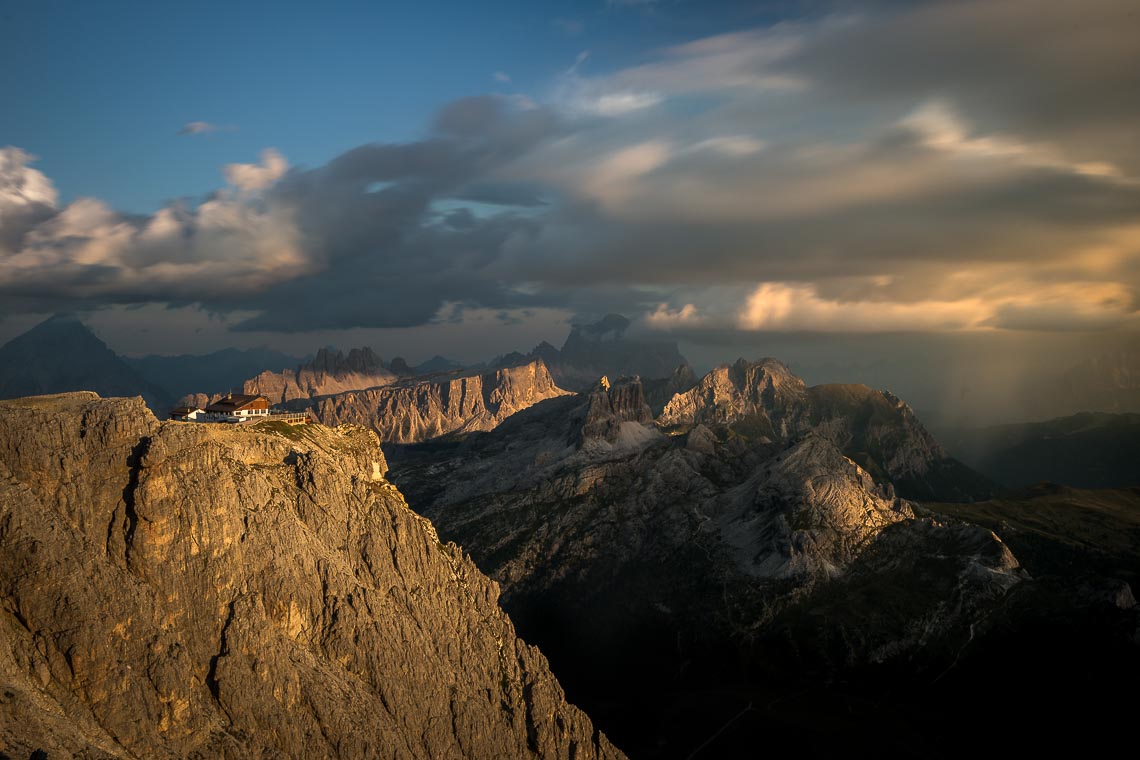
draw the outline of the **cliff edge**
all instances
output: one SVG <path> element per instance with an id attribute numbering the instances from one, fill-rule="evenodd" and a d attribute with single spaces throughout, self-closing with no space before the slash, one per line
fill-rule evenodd
<path id="1" fill-rule="evenodd" d="M 259 425 L 254 429 L 157 421 L 140 399 L 103 399 L 86 392 L 0 402 L 0 752 L 23 757 L 35 752 L 92 758 L 227 757 L 473 757 L 609 758 L 622 756 L 580 710 L 568 704 L 542 653 L 521 641 L 498 603 L 498 588 L 453 544 L 441 544 L 431 524 L 411 511 L 385 476 L 386 465 L 375 434 L 356 427 Z"/>

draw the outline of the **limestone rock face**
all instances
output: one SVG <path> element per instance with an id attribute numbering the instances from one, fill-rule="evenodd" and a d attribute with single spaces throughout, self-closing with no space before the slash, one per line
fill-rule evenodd
<path id="1" fill-rule="evenodd" d="M 1001 540 L 987 529 L 919 519 L 880 465 L 902 450 L 925 452 L 921 428 L 908 430 L 905 414 L 886 394 L 817 397 L 782 364 L 770 360 L 721 368 L 673 399 L 656 422 L 647 422 L 644 386 L 635 380 L 601 382 L 588 393 L 548 400 L 515 415 L 492 431 L 443 444 L 392 447 L 393 476 L 415 509 L 431 518 L 443 536 L 465 545 L 482 569 L 502 584 L 505 606 L 522 629 L 551 652 L 573 694 L 581 694 L 595 719 L 635 751 L 647 754 L 685 734 L 684 724 L 643 723 L 647 715 L 670 710 L 691 720 L 689 737 L 713 735 L 733 713 L 727 710 L 697 717 L 687 710 L 710 690 L 733 684 L 745 695 L 733 711 L 747 705 L 755 685 L 735 675 L 760 647 L 818 648 L 827 667 L 858 667 L 871 662 L 905 669 L 912 661 L 945 668 L 979 622 L 1026 576 Z M 859 615 L 843 605 L 842 588 L 857 588 L 886 611 L 860 640 Z M 813 616 L 834 599 L 842 625 Z M 759 729 L 740 745 L 753 746 L 765 730 Z M 937 641 L 934 656 L 923 648 Z M 912 589 L 903 581 L 922 578 Z"/>
<path id="2" fill-rule="evenodd" d="M 517 609 L 564 593 L 569 607 L 609 594 L 622 609 L 638 609 L 651 599 L 677 612 L 679 625 L 699 624 L 707 634 L 719 625 L 702 611 L 725 598 L 723 588 L 707 599 L 702 593 L 726 583 L 742 592 L 752 616 L 842 574 L 891 526 L 915 521 L 911 504 L 897 497 L 891 484 L 880 484 L 824 434 L 809 434 L 787 443 L 750 439 L 719 426 L 699 423 L 686 434 L 665 435 L 647 420 L 637 380 L 611 385 L 604 381 L 590 393 L 548 401 L 521 413 L 492 432 L 448 447 L 394 449 L 396 476 L 417 509 L 433 519 L 446 536 L 468 546 L 485 571 L 501 582 Z M 680 622 L 686 608 L 691 618 Z"/>
<path id="3" fill-rule="evenodd" d="M 371 427 L 386 442 L 406 443 L 425 440 L 452 432 L 484 431 L 492 429 L 508 417 L 541 401 L 567 394 L 555 384 L 541 359 L 517 366 L 500 368 L 480 374 L 411 380 L 387 387 L 344 393 L 322 399 L 310 408 L 317 420 L 330 425 L 350 423 Z"/>
<path id="4" fill-rule="evenodd" d="M 691 425 L 698 423 L 729 423 L 750 417 L 769 431 L 773 437 L 785 438 L 805 427 L 803 419 L 806 408 L 806 385 L 787 366 L 775 359 L 766 358 L 753 363 L 740 358 L 735 364 L 716 367 L 688 391 L 676 395 L 668 402 L 659 418 L 661 424 L 667 426 Z"/>
<path id="5" fill-rule="evenodd" d="M 886 526 L 914 518 L 913 509 L 903 500 L 894 498 L 893 492 L 877 487 L 870 475 L 845 456 L 832 444 L 820 436 L 809 436 L 767 462 L 752 480 L 755 495 L 743 509 L 730 512 L 720 519 L 721 535 L 733 546 L 742 565 L 757 577 L 785 578 L 839 575 Z"/>
<path id="6" fill-rule="evenodd" d="M 274 404 L 281 404 L 298 399 L 307 399 L 339 393 L 387 385 L 397 380 L 401 374 L 384 365 L 382 360 L 369 347 L 351 349 L 346 357 L 342 352 L 321 348 L 312 361 L 302 365 L 296 370 L 286 369 L 279 372 L 264 372 L 243 383 L 242 393 L 264 395 Z"/>
<path id="7" fill-rule="evenodd" d="M 767 358 L 754 362 L 741 359 L 734 364 L 716 367 L 688 391 L 674 395 L 657 418 L 658 425 L 687 431 L 696 425 L 724 426 L 750 438 L 778 442 L 790 442 L 810 433 L 826 437 L 880 482 L 890 481 L 908 498 L 959 501 L 990 497 L 997 486 L 953 459 L 919 421 L 909 406 L 888 391 L 875 390 L 866 386 L 834 384 L 808 387 L 780 361 Z"/>
<path id="8" fill-rule="evenodd" d="M 612 443 L 617 442 L 622 436 L 624 423 L 634 423 L 638 425 L 648 425 L 653 423 L 653 415 L 646 401 L 641 382 L 638 378 L 623 378 L 612 386 L 607 377 L 602 377 L 593 392 L 589 394 L 589 407 L 582 431 L 583 439 L 598 438 L 604 439 Z"/>
<path id="9" fill-rule="evenodd" d="M 226 426 L 156 421 L 139 399 L 101 399 L 91 392 L 0 402 L 0 752 L 22 758 L 41 748 L 51 757 L 131 758 L 286 757 L 621 757 L 620 753 L 565 699 L 542 654 L 516 637 L 512 623 L 497 605 L 498 590 L 455 545 L 440 543 L 430 523 L 409 510 L 399 492 L 385 478 L 386 464 L 374 433 L 355 427 Z"/>

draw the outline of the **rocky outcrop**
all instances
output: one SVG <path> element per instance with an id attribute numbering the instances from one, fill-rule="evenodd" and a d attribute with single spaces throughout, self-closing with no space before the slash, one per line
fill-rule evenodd
<path id="1" fill-rule="evenodd" d="M 727 424 L 747 420 L 760 428 L 762 433 L 774 438 L 786 439 L 805 428 L 806 386 L 787 366 L 775 359 L 765 358 L 753 363 L 740 358 L 734 365 L 723 365 L 713 369 L 688 391 L 676 395 L 666 405 L 658 420 L 664 426 L 686 426 L 696 424 Z"/>
<path id="2" fill-rule="evenodd" d="M 386 442 L 405 443 L 425 440 L 449 433 L 491 430 L 508 417 L 541 401 L 567 394 L 554 383 L 543 361 L 536 360 L 522 365 L 497 369 L 478 374 L 443 376 L 402 382 L 388 387 L 339 394 L 322 399 L 310 407 L 317 420 L 330 425 L 351 423 L 370 427 Z"/>
<path id="3" fill-rule="evenodd" d="M 809 436 L 766 462 L 748 484 L 754 495 L 741 509 L 730 511 L 718 520 L 721 537 L 733 548 L 742 569 L 758 577 L 781 578 L 839 577 L 883 528 L 915 517 L 909 503 L 894 497 L 893 489 L 879 489 L 869 474 L 845 456 L 824 437 Z"/>
<path id="4" fill-rule="evenodd" d="M 668 403 L 678 394 L 682 394 L 688 391 L 699 382 L 689 364 L 682 364 L 677 367 L 668 378 L 642 379 L 646 399 L 655 417 L 661 414 Z"/>
<path id="5" fill-rule="evenodd" d="M 580 710 L 568 705 L 542 654 L 517 638 L 511 622 L 497 605 L 498 590 L 455 545 L 440 543 L 430 523 L 413 513 L 385 477 L 386 465 L 375 435 L 360 428 L 290 427 L 277 423 L 236 427 L 156 421 L 139 399 L 101 399 L 91 392 L 0 402 L 0 753 L 21 758 L 43 749 L 49 757 L 133 758 L 192 757 L 620 757 Z"/>
<path id="6" fill-rule="evenodd" d="M 831 384 L 808 387 L 785 364 L 769 357 L 753 362 L 741 359 L 734 364 L 716 367 L 688 391 L 674 395 L 656 420 L 663 427 L 686 431 L 697 425 L 729 428 L 735 433 L 762 441 L 788 443 L 810 433 L 824 436 L 871 474 L 879 483 L 891 483 L 907 498 L 953 501 L 988 498 L 998 486 L 955 460 L 934 439 L 908 405 L 888 391 L 878 391 L 862 385 Z"/>
<path id="7" fill-rule="evenodd" d="M 588 397 L 588 408 L 582 430 L 582 441 L 601 439 L 613 444 L 629 436 L 630 429 L 639 429 L 653 422 L 653 417 L 644 395 L 642 385 L 638 378 L 621 378 L 614 385 L 604 375 Z"/>
<path id="8" fill-rule="evenodd" d="M 286 369 L 279 372 L 264 372 L 243 383 L 242 393 L 267 396 L 272 404 L 280 404 L 299 399 L 308 399 L 344 392 L 388 385 L 411 372 L 402 359 L 395 369 L 390 368 L 368 347 L 351 349 L 347 355 L 323 347 L 310 362 L 300 365 L 296 370 Z"/>

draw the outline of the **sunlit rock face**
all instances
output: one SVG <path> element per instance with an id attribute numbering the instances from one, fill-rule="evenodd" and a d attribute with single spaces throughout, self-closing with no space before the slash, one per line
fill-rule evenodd
<path id="1" fill-rule="evenodd" d="M 753 362 L 742 359 L 733 364 L 716 367 L 689 390 L 672 396 L 656 420 L 661 426 L 684 431 L 698 425 L 727 427 L 751 438 L 777 442 L 794 440 L 811 432 L 827 438 L 881 482 L 890 482 L 906 497 L 954 501 L 988 497 L 996 486 L 954 460 L 924 427 L 907 404 L 888 391 L 879 391 L 863 385 L 830 384 L 808 387 L 780 361 L 766 358 Z"/>
<path id="2" fill-rule="evenodd" d="M 803 417 L 806 407 L 806 388 L 802 380 L 797 377 L 781 362 L 768 358 L 753 363 L 742 359 L 731 365 L 720 365 L 702 378 L 692 389 L 674 396 L 666 405 L 658 420 L 665 426 L 679 426 L 699 423 L 714 424 L 731 423 L 749 419 L 761 426 L 773 437 L 785 437 L 806 427 Z"/>
<path id="3" fill-rule="evenodd" d="M 0 402 L 0 748 L 17 758 L 42 748 L 51 757 L 590 757 L 621 757 L 581 711 L 567 703 L 542 654 L 516 637 L 512 623 L 497 605 L 498 590 L 455 545 L 441 543 L 430 523 L 410 510 L 392 483 L 375 433 L 356 427 L 223 426 L 157 421 L 139 399 L 101 399 L 90 392 Z"/>
<path id="4" fill-rule="evenodd" d="M 555 383 L 541 359 L 515 366 L 499 368 L 478 374 L 448 375 L 409 380 L 387 387 L 339 394 L 322 399 L 310 407 L 316 418 L 327 424 L 352 423 L 370 427 L 386 442 L 406 443 L 425 440 L 449 433 L 491 430 L 512 415 L 541 401 L 567 394 Z"/>
<path id="5" fill-rule="evenodd" d="M 391 369 L 369 348 L 351 349 L 347 356 L 341 352 L 324 348 L 320 349 L 312 361 L 302 365 L 297 370 L 287 369 L 277 372 L 264 372 L 243 383 L 242 393 L 267 396 L 273 404 L 281 404 L 298 399 L 307 399 L 349 391 L 388 385 L 410 372 L 403 363 Z"/>

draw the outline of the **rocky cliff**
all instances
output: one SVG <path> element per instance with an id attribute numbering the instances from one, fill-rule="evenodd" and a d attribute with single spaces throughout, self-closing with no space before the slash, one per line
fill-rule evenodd
<path id="1" fill-rule="evenodd" d="M 454 544 L 440 543 L 430 523 L 409 510 L 400 494 L 385 478 L 386 465 L 375 435 L 359 428 L 289 427 L 274 422 L 247 428 L 156 421 L 139 399 L 101 399 L 91 392 L 0 402 L 0 754 L 24 758 L 41 749 L 50 757 L 128 758 L 285 757 L 620 757 L 582 712 L 567 703 L 542 654 L 516 637 L 512 623 L 497 605 L 498 590 Z"/>
<path id="2" fill-rule="evenodd" d="M 881 482 L 892 482 L 905 497 L 951 501 L 991 497 L 997 485 L 967 468 L 947 453 L 924 427 L 907 404 L 889 392 L 858 385 L 830 384 L 809 387 L 777 359 L 766 358 L 753 362 L 742 359 L 713 369 L 690 389 L 672 396 L 656 420 L 661 426 L 683 431 L 697 424 L 726 427 L 741 435 L 765 441 L 793 441 L 809 433 L 824 436 Z"/>
<path id="3" fill-rule="evenodd" d="M 279 372 L 263 372 L 243 384 L 241 393 L 265 395 L 274 404 L 281 404 L 298 399 L 307 399 L 350 391 L 388 385 L 409 372 L 400 373 L 385 365 L 382 359 L 369 348 L 351 349 L 348 354 L 325 348 L 320 349 L 314 359 L 299 366 L 296 370 L 286 369 Z M 401 363 L 398 369 L 407 367 Z"/>
<path id="4" fill-rule="evenodd" d="M 374 429 L 383 441 L 401 443 L 422 441 L 449 433 L 490 430 L 515 413 L 543 400 L 565 395 L 565 391 L 556 386 L 543 361 L 536 360 L 521 365 L 496 369 L 479 374 L 464 374 L 408 380 L 388 387 L 337 394 L 320 400 L 309 407 L 318 420 L 329 425 L 348 423 L 363 425 Z"/>

